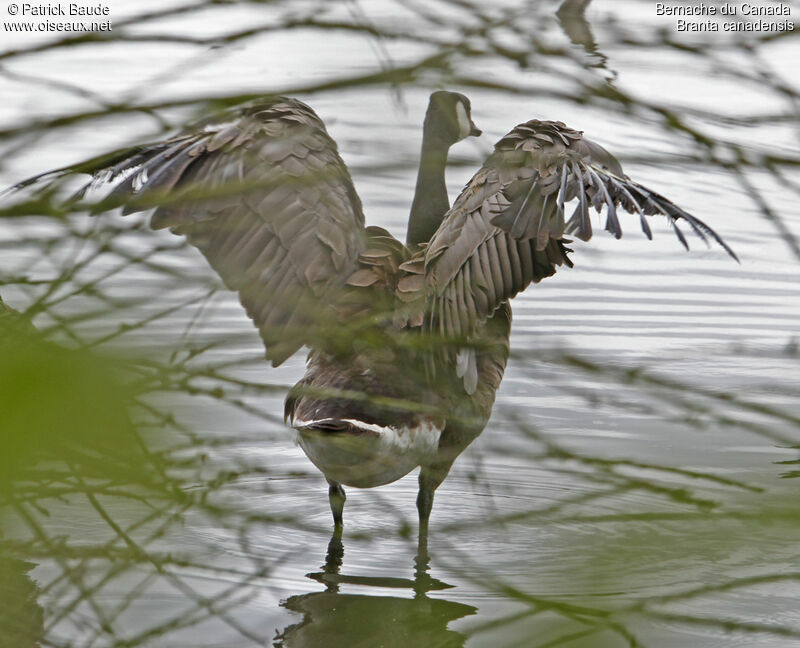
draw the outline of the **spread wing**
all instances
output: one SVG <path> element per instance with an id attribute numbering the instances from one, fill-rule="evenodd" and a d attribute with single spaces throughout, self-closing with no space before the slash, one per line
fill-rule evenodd
<path id="1" fill-rule="evenodd" d="M 153 228 L 166 228 L 183 235 L 200 250 L 228 287 L 238 292 L 242 303 L 258 328 L 267 349 L 267 356 L 275 367 L 304 344 L 313 344 L 320 328 L 330 324 L 335 316 L 332 306 L 345 281 L 355 270 L 365 243 L 364 216 L 350 176 L 320 118 L 306 104 L 294 99 L 279 98 L 253 105 L 158 144 L 140 149 L 99 174 L 99 179 L 112 181 L 121 179 L 108 196 L 125 202 L 124 214 L 156 207 L 151 220 Z"/>
<path id="2" fill-rule="evenodd" d="M 564 235 L 573 235 L 587 241 L 591 236 L 590 208 L 605 210 L 606 229 L 619 239 L 622 234 L 617 208 L 639 215 L 642 229 L 649 238 L 652 234 L 645 216 L 660 214 L 667 216 L 682 244 L 689 247 L 676 222 L 683 220 L 702 240 L 714 240 L 736 259 L 733 252 L 712 229 L 659 194 L 630 180 L 612 154 L 560 122 L 533 120 L 518 126 L 498 142 L 493 153 L 459 196 L 425 249 L 401 267 L 409 274 L 397 286 L 401 297 L 425 295 L 427 325 L 449 337 L 462 338 L 473 335 L 481 324 L 504 302 L 531 284 L 555 273 L 557 265 L 571 265 Z M 577 201 L 571 216 L 567 216 L 568 203 Z"/>

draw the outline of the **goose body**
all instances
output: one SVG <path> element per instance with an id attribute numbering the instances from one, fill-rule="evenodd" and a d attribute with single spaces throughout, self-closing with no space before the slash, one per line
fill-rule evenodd
<path id="1" fill-rule="evenodd" d="M 444 424 L 444 418 L 379 405 L 369 400 L 354 401 L 346 398 L 330 398 L 325 392 L 349 392 L 370 397 L 418 401 L 426 396 L 416 392 L 411 382 L 399 379 L 386 380 L 387 366 L 368 366 L 375 361 L 373 352 L 369 351 L 344 362 L 320 353 L 312 355 L 305 377 L 292 391 L 286 401 L 285 418 L 297 432 L 297 441 L 308 457 L 323 473 L 330 482 L 358 487 L 371 487 L 392 483 L 436 455 Z M 310 391 L 319 391 L 320 397 L 309 395 Z M 396 358 L 387 358 L 391 363 Z"/>
<path id="2" fill-rule="evenodd" d="M 126 152 L 97 172 L 101 179 L 116 182 L 111 194 L 125 204 L 125 213 L 154 208 L 151 224 L 188 237 L 239 298 L 265 341 L 266 357 L 276 366 L 304 345 L 311 349 L 305 375 L 286 397 L 285 415 L 305 453 L 327 478 L 334 521 L 341 525 L 345 486 L 370 487 L 390 483 L 421 465 L 418 506 L 422 530 L 427 524 L 435 492 L 458 455 L 481 433 L 488 419 L 506 364 L 511 321 L 510 299 L 529 285 L 555 273 L 557 266 L 571 266 L 568 234 L 587 241 L 592 235 L 589 208 L 606 211 L 606 229 L 618 238 L 622 234 L 617 207 L 639 215 L 643 231 L 651 237 L 646 215 L 663 214 L 686 245 L 676 221 L 684 220 L 701 238 L 714 240 L 734 255 L 712 229 L 657 193 L 629 180 L 612 154 L 560 122 L 533 120 L 519 125 L 498 141 L 493 152 L 450 207 L 444 177 L 448 149 L 457 141 L 480 133 L 472 122 L 469 99 L 460 94 L 440 91 L 432 94 L 424 124 L 420 166 L 405 245 L 381 228 L 365 226 L 361 204 L 345 165 L 319 117 L 304 102 L 280 97 L 250 104 L 165 141 Z"/>
<path id="3" fill-rule="evenodd" d="M 291 419 L 292 426 L 298 431 L 298 443 L 312 462 L 331 482 L 362 488 L 369 488 L 389 484 L 401 478 L 419 466 L 428 462 L 436 456 L 443 426 L 433 421 L 423 421 L 416 425 L 392 424 L 381 425 L 356 419 L 338 418 L 315 420 Z"/>

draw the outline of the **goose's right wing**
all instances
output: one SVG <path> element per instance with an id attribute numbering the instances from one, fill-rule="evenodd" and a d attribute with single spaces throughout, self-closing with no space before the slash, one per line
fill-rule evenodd
<path id="1" fill-rule="evenodd" d="M 238 291 L 241 301 L 260 332 L 272 364 L 276 366 L 304 344 L 314 344 L 321 329 L 332 324 L 337 315 L 333 307 L 339 291 L 355 269 L 366 238 L 362 208 L 348 172 L 320 118 L 306 104 L 294 99 L 278 98 L 271 101 L 254 104 L 161 143 L 134 151 L 130 156 L 97 174 L 99 179 L 119 182 L 108 196 L 126 203 L 124 214 L 156 207 L 151 222 L 154 228 L 171 228 L 200 250 L 230 289 Z"/>
<path id="2" fill-rule="evenodd" d="M 645 216 L 666 215 L 681 242 L 689 247 L 676 222 L 684 221 L 704 240 L 716 241 L 735 259 L 734 253 L 709 226 L 657 193 L 631 180 L 624 174 L 618 161 L 606 150 L 560 122 L 532 120 L 516 127 L 496 144 L 494 152 L 461 193 L 424 250 L 401 267 L 408 275 L 398 283 L 399 298 L 424 305 L 428 326 L 451 338 L 470 338 L 498 307 L 530 284 L 553 274 L 560 264 L 572 265 L 567 256 L 566 234 L 588 241 L 592 235 L 590 208 L 606 211 L 606 228 L 618 239 L 622 234 L 617 206 L 638 215 L 646 236 L 652 236 Z M 570 201 L 577 203 L 571 216 L 566 216 Z"/>

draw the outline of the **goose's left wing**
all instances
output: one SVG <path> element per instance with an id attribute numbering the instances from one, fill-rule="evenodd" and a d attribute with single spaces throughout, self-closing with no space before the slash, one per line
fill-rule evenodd
<path id="1" fill-rule="evenodd" d="M 714 240 L 736 259 L 735 254 L 709 226 L 657 193 L 627 178 L 618 162 L 608 151 L 560 122 L 532 120 L 516 127 L 496 144 L 494 152 L 462 192 L 425 249 L 402 267 L 408 274 L 398 285 L 400 297 L 411 301 L 425 294 L 427 326 L 449 337 L 467 337 L 503 303 L 529 285 L 555 273 L 557 265 L 570 265 L 564 238 L 568 234 L 587 241 L 592 235 L 590 208 L 605 212 L 605 228 L 618 238 L 622 235 L 617 207 L 638 215 L 646 236 L 653 237 L 645 216 L 660 214 L 667 216 L 682 244 L 689 247 L 676 222 L 683 220 L 704 240 Z M 578 201 L 568 216 L 569 202 Z"/>
<path id="2" fill-rule="evenodd" d="M 124 154 L 97 177 L 115 184 L 108 198 L 125 203 L 123 214 L 155 208 L 151 221 L 153 228 L 166 228 L 183 235 L 199 249 L 230 289 L 238 292 L 240 300 L 262 336 L 268 357 L 276 367 L 304 344 L 311 346 L 323 344 L 331 330 L 339 330 L 339 315 L 334 307 L 346 280 L 356 269 L 366 241 L 363 211 L 346 167 L 320 118 L 309 106 L 295 99 L 278 97 L 250 104 L 192 128 L 168 140 Z"/>

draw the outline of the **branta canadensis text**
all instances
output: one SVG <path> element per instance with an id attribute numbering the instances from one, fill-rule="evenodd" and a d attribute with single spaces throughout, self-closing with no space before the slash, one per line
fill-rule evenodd
<path id="1" fill-rule="evenodd" d="M 590 208 L 605 212 L 605 229 L 619 239 L 618 206 L 638 216 L 645 235 L 652 237 L 646 216 L 664 214 L 686 247 L 678 222 L 683 221 L 703 240 L 713 239 L 735 258 L 731 250 L 711 228 L 661 195 L 627 178 L 615 156 L 563 123 L 533 119 L 514 128 L 497 142 L 493 152 L 450 207 L 445 184 L 445 167 L 450 146 L 466 137 L 481 135 L 472 120 L 469 100 L 461 94 L 439 91 L 431 94 L 423 129 L 421 157 L 405 246 L 380 227 L 366 227 L 361 205 L 347 169 L 322 121 L 310 107 L 295 99 L 278 97 L 248 104 L 162 142 L 128 151 L 97 170 L 99 178 L 115 183 L 110 195 L 125 203 L 125 214 L 153 207 L 152 226 L 186 236 L 238 296 L 262 336 L 268 358 L 276 367 L 304 345 L 310 348 L 306 374 L 286 398 L 285 418 L 296 431 L 300 446 L 326 477 L 335 525 L 342 525 L 344 486 L 372 487 L 392 482 L 420 466 L 418 506 L 421 532 L 426 530 L 434 495 L 457 457 L 485 427 L 506 365 L 511 318 L 509 300 L 529 285 L 554 274 L 558 266 L 572 266 L 566 235 L 588 240 L 592 235 Z"/>

